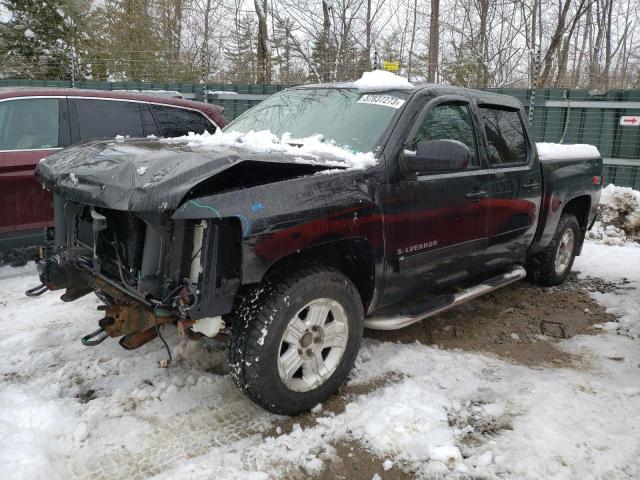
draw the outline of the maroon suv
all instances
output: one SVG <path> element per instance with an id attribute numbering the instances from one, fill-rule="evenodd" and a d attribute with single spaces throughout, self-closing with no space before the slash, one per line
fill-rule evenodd
<path id="1" fill-rule="evenodd" d="M 33 179 L 34 169 L 40 159 L 69 145 L 99 138 L 113 138 L 117 136 L 144 137 L 151 135 L 169 137 L 181 136 L 191 132 L 199 133 L 212 132 L 226 125 L 221 108 L 214 105 L 180 99 L 132 93 L 60 88 L 0 88 L 0 251 L 15 247 L 41 243 L 43 227 L 51 224 L 53 219 L 52 196 Z"/>

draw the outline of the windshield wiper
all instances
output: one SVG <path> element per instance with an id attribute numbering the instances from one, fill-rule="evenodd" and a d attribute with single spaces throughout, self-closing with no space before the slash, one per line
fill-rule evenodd
<path id="1" fill-rule="evenodd" d="M 297 139 L 293 139 L 294 141 L 293 141 L 287 142 L 288 145 L 296 147 L 301 147 L 306 144 L 305 143 L 300 141 L 296 141 L 294 140 L 299 140 Z M 324 135 L 320 135 L 322 134 L 318 135 L 318 140 L 322 143 L 326 142 L 325 141 L 325 139 Z"/>

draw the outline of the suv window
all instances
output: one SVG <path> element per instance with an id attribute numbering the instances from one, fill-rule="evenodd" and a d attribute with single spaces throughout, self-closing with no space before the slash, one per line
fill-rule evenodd
<path id="1" fill-rule="evenodd" d="M 186 135 L 190 132 L 201 134 L 207 131 L 210 133 L 215 133 L 215 126 L 200 113 L 182 108 L 154 105 L 150 105 L 158 123 L 163 137 L 173 137 Z"/>
<path id="2" fill-rule="evenodd" d="M 55 148 L 59 147 L 59 103 L 57 98 L 41 98 L 39 99 L 18 99 L 0 102 L 0 150 L 40 149 Z"/>
<path id="3" fill-rule="evenodd" d="M 503 164 L 527 163 L 527 144 L 525 134 L 525 130 L 518 112 L 514 110 L 509 110 L 492 107 L 480 107 L 481 114 L 482 113 L 487 140 L 489 161 L 492 166 Z"/>
<path id="4" fill-rule="evenodd" d="M 478 166 L 476 151 L 476 143 L 471 114 L 467 105 L 461 104 L 443 104 L 435 107 L 429 112 L 423 121 L 415 137 L 409 145 L 410 149 L 415 150 L 418 143 L 422 141 L 439 140 L 456 140 L 461 142 L 467 146 L 471 153 L 471 160 L 468 167 L 473 167 Z"/>
<path id="5" fill-rule="evenodd" d="M 135 102 L 94 99 L 76 99 L 70 98 L 71 108 L 76 114 L 78 126 L 79 141 L 86 141 L 99 138 L 112 138 L 119 135 L 134 137 L 143 137 L 144 135 L 139 103 Z"/>

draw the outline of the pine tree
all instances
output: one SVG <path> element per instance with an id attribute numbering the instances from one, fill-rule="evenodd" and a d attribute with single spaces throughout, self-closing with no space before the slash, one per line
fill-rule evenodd
<path id="1" fill-rule="evenodd" d="M 70 55 L 76 39 L 80 21 L 75 2 L 71 0 L 5 0 L 5 6 L 11 16 L 4 29 L 0 30 L 0 44 L 3 44 L 3 50 L 0 54 L 6 66 L 4 74 L 18 78 L 41 79 L 70 79 Z"/>
<path id="2" fill-rule="evenodd" d="M 294 27 L 293 19 L 288 18 L 276 20 L 275 28 L 271 39 L 272 47 L 272 64 L 275 83 L 279 83 L 289 85 L 304 83 L 306 76 L 303 68 L 296 64 L 294 48 L 290 36 L 290 32 Z"/>
<path id="3" fill-rule="evenodd" d="M 255 38 L 255 34 L 257 27 L 254 17 L 248 14 L 236 20 L 236 27 L 233 33 L 233 40 L 230 46 L 225 49 L 225 56 L 228 62 L 228 67 L 227 72 L 229 81 L 254 83 L 256 80 L 257 56 L 253 46 L 256 44 Z"/>

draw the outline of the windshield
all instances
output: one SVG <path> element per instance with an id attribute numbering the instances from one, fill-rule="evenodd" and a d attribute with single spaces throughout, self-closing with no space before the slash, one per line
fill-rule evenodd
<path id="1" fill-rule="evenodd" d="M 320 134 L 324 142 L 330 142 L 355 153 L 374 151 L 382 134 L 409 94 L 399 91 L 391 91 L 373 94 L 360 92 L 354 89 L 320 88 L 302 88 L 283 91 L 273 95 L 239 117 L 227 126 L 225 130 L 243 132 L 269 130 L 279 137 L 287 133 L 294 139 L 302 139 Z"/>

